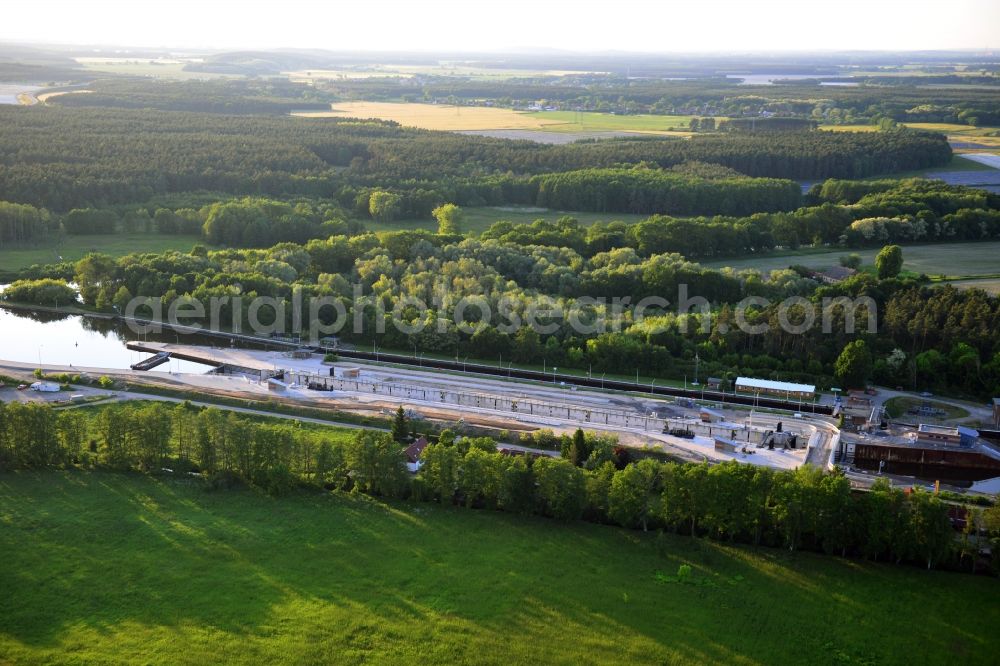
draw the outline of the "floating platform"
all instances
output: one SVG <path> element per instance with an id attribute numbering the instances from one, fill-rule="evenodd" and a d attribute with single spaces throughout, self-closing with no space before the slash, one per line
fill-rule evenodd
<path id="1" fill-rule="evenodd" d="M 150 370 L 169 361 L 171 356 L 170 352 L 165 351 L 161 351 L 154 354 L 153 356 L 133 364 L 130 366 L 132 370 L 145 371 Z"/>

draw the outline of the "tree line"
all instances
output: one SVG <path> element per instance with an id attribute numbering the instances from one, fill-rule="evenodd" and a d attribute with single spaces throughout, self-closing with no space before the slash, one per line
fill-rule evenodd
<path id="1" fill-rule="evenodd" d="M 448 430 L 421 452 L 418 474 L 408 474 L 403 444 L 387 433 L 361 431 L 352 436 L 304 430 L 297 424 L 264 423 L 217 409 L 155 403 L 61 410 L 37 403 L 0 403 L 0 470 L 70 466 L 93 467 L 200 476 L 210 488 L 246 484 L 280 495 L 304 485 L 481 509 L 540 515 L 561 521 L 586 520 L 644 530 L 659 529 L 722 540 L 899 562 L 910 561 L 926 566 L 964 566 L 965 559 L 976 560 L 977 548 L 967 540 L 957 541 L 948 516 L 948 507 L 936 496 L 920 490 L 904 492 L 879 482 L 869 493 L 853 493 L 846 477 L 807 466 L 787 471 L 730 462 L 721 465 L 665 463 L 650 458 L 628 463 L 610 439 L 578 432 L 560 438 L 562 458 L 504 453 L 493 439 L 457 437 Z M 968 522 L 976 527 L 1000 528 L 995 507 L 985 515 L 971 508 Z"/>
<path id="2" fill-rule="evenodd" d="M 761 178 L 731 177 L 711 179 L 656 169 L 633 168 L 629 169 L 592 169 L 537 176 L 531 180 L 537 186 L 536 205 L 557 210 L 634 213 L 668 213 L 678 215 L 716 214 L 725 215 L 747 215 L 752 213 L 791 210 L 799 206 L 802 200 L 800 187 L 793 181 Z"/>

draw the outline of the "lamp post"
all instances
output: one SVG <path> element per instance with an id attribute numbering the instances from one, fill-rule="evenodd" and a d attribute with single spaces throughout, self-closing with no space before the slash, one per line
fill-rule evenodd
<path id="1" fill-rule="evenodd" d="M 556 373 L 558 369 L 558 367 L 557 366 L 553 366 L 553 384 L 557 383 L 556 382 Z"/>

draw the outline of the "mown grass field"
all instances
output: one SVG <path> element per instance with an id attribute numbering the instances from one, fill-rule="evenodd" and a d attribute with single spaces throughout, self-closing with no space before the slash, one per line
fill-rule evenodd
<path id="1" fill-rule="evenodd" d="M 44 264 L 78 260 L 90 252 L 100 252 L 115 256 L 119 256 L 136 252 L 163 252 L 171 250 L 188 251 L 195 245 L 203 242 L 200 235 L 182 235 L 135 232 L 127 233 L 88 235 L 66 235 L 60 243 L 49 242 L 36 245 L 10 248 L 0 248 L 0 272 L 21 270 L 34 264 Z"/>
<path id="2" fill-rule="evenodd" d="M 505 206 L 501 207 L 487 207 L 463 207 L 464 219 L 461 232 L 475 236 L 479 235 L 494 223 L 502 220 L 520 223 L 530 223 L 538 219 L 543 219 L 553 222 L 565 215 L 571 216 L 579 220 L 582 225 L 587 226 L 598 221 L 623 221 L 631 224 L 647 219 L 648 215 L 613 213 L 600 213 L 561 211 L 531 207 Z M 364 225 L 369 229 L 375 231 L 383 231 L 421 229 L 436 230 L 437 222 L 431 218 L 417 220 L 401 220 L 385 223 L 365 219 Z"/>
<path id="3" fill-rule="evenodd" d="M 246 491 L 207 492 L 181 482 L 102 473 L 43 472 L 0 475 L 0 589 L 0 658 L 9 663 L 453 663 L 894 664 L 935 663 L 993 664 L 1000 643 L 995 630 L 1000 620 L 1000 580 L 817 556 L 751 549 L 669 535 L 661 536 L 580 523 L 564 525 L 540 519 L 415 504 L 386 504 L 358 496 L 306 495 L 274 499 Z M 668 581 L 685 562 L 693 567 L 691 583 Z"/>
<path id="4" fill-rule="evenodd" d="M 977 275 L 995 275 L 999 269 L 997 258 L 1000 254 L 1000 242 L 984 242 L 980 243 L 955 243 L 903 246 L 904 265 L 902 270 L 930 276 L 970 277 Z M 860 255 L 864 264 L 872 264 L 880 248 L 870 248 L 862 250 L 839 249 L 814 252 L 804 251 L 750 258 L 733 259 L 704 262 L 706 266 L 717 268 L 729 266 L 737 269 L 752 268 L 764 271 L 785 268 L 795 263 L 812 268 L 824 268 L 837 265 L 841 256 L 853 253 Z"/>
<path id="5" fill-rule="evenodd" d="M 673 129 L 686 130 L 692 116 L 622 115 L 603 113 L 560 111 L 526 112 L 502 108 L 475 107 L 414 103 L 403 103 L 358 101 L 338 103 L 329 111 L 305 111 L 292 114 L 301 117 L 345 117 L 376 118 L 396 121 L 403 125 L 432 130 L 459 131 L 492 130 L 539 130 L 570 133 L 625 131 L 648 133 L 658 133 Z"/>

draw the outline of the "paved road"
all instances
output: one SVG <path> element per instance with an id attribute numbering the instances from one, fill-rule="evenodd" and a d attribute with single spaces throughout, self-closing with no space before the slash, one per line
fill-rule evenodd
<path id="1" fill-rule="evenodd" d="M 895 397 L 904 397 L 919 401 L 938 402 L 968 411 L 971 416 L 960 419 L 955 419 L 954 423 L 973 424 L 982 423 L 991 424 L 993 419 L 991 407 L 945 397 L 933 396 L 925 398 L 914 392 L 900 391 L 882 387 L 876 387 L 878 393 L 873 397 L 873 405 L 882 406 L 887 401 Z"/>

